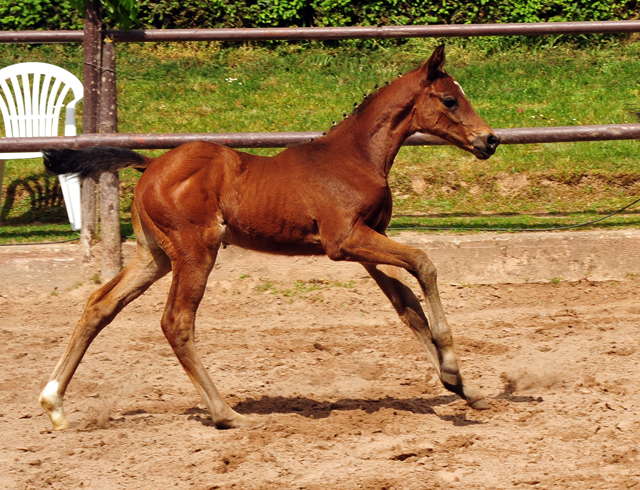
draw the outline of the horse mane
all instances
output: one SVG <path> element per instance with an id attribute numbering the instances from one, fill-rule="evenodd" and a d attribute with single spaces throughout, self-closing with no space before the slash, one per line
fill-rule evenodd
<path id="1" fill-rule="evenodd" d="M 328 132 L 329 134 L 335 130 L 348 119 L 358 114 L 364 110 L 378 97 L 380 93 L 388 89 L 393 85 L 396 81 L 390 83 L 386 81 L 387 85 L 378 88 L 373 92 L 369 94 L 364 94 L 362 102 L 354 104 L 353 110 L 347 115 L 343 119 L 343 120 L 331 127 Z"/>
<path id="2" fill-rule="evenodd" d="M 400 74 L 399 78 L 391 82 L 385 82 L 385 85 L 379 88 L 376 84 L 376 90 L 369 94 L 364 94 L 362 102 L 355 105 L 352 111 L 341 121 L 330 128 L 327 134 L 332 132 L 340 126 L 343 122 L 365 110 L 374 100 L 378 98 L 381 93 L 388 90 L 406 76 L 415 72 L 422 68 L 422 64 L 404 75 Z M 435 79 L 441 78 L 449 76 L 445 70 L 441 70 L 436 76 Z M 640 117 L 640 112 L 638 112 L 638 116 Z"/>

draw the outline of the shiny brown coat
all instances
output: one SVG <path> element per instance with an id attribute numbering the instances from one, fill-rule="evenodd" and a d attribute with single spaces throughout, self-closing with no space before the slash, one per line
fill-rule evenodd
<path id="1" fill-rule="evenodd" d="M 354 112 L 322 138 L 287 149 L 273 157 L 257 156 L 203 142 L 183 145 L 153 160 L 136 155 L 136 163 L 123 158 L 120 166 L 147 167 L 135 190 L 132 218 L 138 244 L 136 255 L 123 271 L 91 296 L 67 349 L 39 398 L 57 430 L 70 426 L 61 406 L 64 393 L 89 344 L 122 308 L 144 292 L 156 280 L 173 270 L 173 278 L 161 325 L 172 348 L 206 404 L 214 423 L 221 428 L 253 426 L 256 421 L 231 409 L 218 393 L 195 351 L 194 337 L 196 312 L 221 245 L 234 245 L 261 252 L 292 255 L 327 255 L 331 260 L 359 261 L 382 288 L 404 322 L 414 331 L 446 387 L 466 399 L 473 408 L 487 408 L 487 403 L 480 392 L 465 382 L 460 374 L 451 334 L 440 302 L 436 280 L 436 270 L 424 251 L 397 243 L 384 235 L 391 217 L 392 198 L 387 179 L 395 157 L 405 139 L 417 131 L 435 134 L 484 160 L 494 153 L 499 140 L 472 108 L 459 85 L 442 69 L 445 59 L 444 47 L 439 47 L 425 64 L 367 98 Z M 404 269 L 417 279 L 424 295 L 426 312 L 401 275 Z M 105 170 L 96 162 L 96 171 Z"/>

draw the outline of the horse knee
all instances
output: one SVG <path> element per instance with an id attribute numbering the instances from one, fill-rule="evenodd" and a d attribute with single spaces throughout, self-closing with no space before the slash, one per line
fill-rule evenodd
<path id="1" fill-rule="evenodd" d="M 420 250 L 416 256 L 416 260 L 415 265 L 410 272 L 416 277 L 420 280 L 430 281 L 429 282 L 437 280 L 437 269 L 433 263 L 428 257 L 426 253 Z"/>
<path id="2" fill-rule="evenodd" d="M 431 277 L 437 277 L 437 269 L 433 263 L 429 258 L 425 252 L 420 251 L 419 255 L 420 263 L 419 261 L 420 272 L 426 276 Z"/>

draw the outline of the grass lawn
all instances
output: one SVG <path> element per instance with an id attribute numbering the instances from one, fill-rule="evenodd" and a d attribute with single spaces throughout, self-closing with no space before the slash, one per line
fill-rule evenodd
<path id="1" fill-rule="evenodd" d="M 366 92 L 427 60 L 437 41 L 416 39 L 399 46 L 365 50 L 282 44 L 277 47 L 226 47 L 217 43 L 118 45 L 119 132 L 155 133 L 282 131 L 323 131 L 342 118 Z M 631 203 L 640 192 L 640 147 L 638 141 L 602 142 L 501 146 L 494 157 L 484 162 L 454 147 L 409 147 L 401 149 L 389 178 L 395 201 L 394 227 L 434 226 L 448 228 L 544 228 L 591 220 Z M 493 128 L 603 124 L 638 122 L 632 110 L 640 108 L 640 41 L 636 39 L 577 49 L 569 46 L 511 47 L 488 49 L 480 43 L 455 42 L 448 47 L 447 70 L 459 81 L 478 112 Z M 64 238 L 69 234 L 49 227 L 51 223 L 65 224 L 66 216 L 55 181 L 45 175 L 39 161 L 12 161 L 7 164 L 4 179 L 4 195 L 0 209 L 0 242 Z M 22 61 L 48 61 L 82 75 L 82 52 L 80 46 L 22 46 L 4 45 L 0 47 L 0 67 Z M 121 174 L 123 225 L 128 224 L 131 193 L 139 173 L 127 170 Z M 633 207 L 629 213 L 593 225 L 599 227 L 638 226 L 638 219 Z M 254 152 L 271 155 L 278 150 L 265 149 Z M 28 224 L 23 235 L 15 231 Z"/>

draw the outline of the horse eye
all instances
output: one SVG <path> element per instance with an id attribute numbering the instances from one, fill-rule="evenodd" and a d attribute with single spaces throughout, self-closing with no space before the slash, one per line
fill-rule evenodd
<path id="1" fill-rule="evenodd" d="M 442 103 L 449 109 L 453 109 L 457 104 L 457 100 L 453 98 L 444 98 L 446 99 L 442 99 Z"/>

